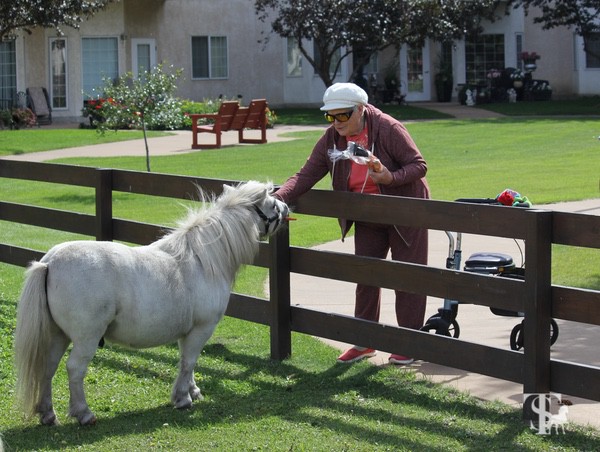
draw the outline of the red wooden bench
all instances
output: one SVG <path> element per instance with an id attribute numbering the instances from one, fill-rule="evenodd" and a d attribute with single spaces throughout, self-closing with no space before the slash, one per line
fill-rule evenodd
<path id="1" fill-rule="evenodd" d="M 221 105 L 217 113 L 205 114 L 190 114 L 189 116 L 192 122 L 192 132 L 193 136 L 192 147 L 194 149 L 205 148 L 221 148 L 221 133 L 228 130 L 234 118 L 235 114 L 239 107 L 239 103 L 236 101 L 224 101 Z M 212 133 L 216 135 L 216 144 L 198 144 L 198 133 Z M 208 119 L 213 121 L 213 123 L 204 125 L 198 125 L 198 119 Z"/>
<path id="2" fill-rule="evenodd" d="M 248 107 L 240 107 L 237 101 L 227 101 L 222 103 L 217 113 L 209 114 L 188 114 L 192 121 L 192 130 L 193 138 L 192 149 L 207 148 L 221 148 L 221 136 L 222 132 L 233 130 L 238 130 L 238 143 L 267 143 L 266 128 L 267 124 L 266 115 L 267 103 L 265 99 L 252 100 Z M 202 144 L 198 143 L 198 133 L 212 133 L 216 135 L 216 143 Z M 261 138 L 248 138 L 244 137 L 244 131 L 248 129 L 256 129 L 261 130 Z M 204 125 L 198 125 L 198 119 L 208 119 L 213 121 L 213 123 Z"/>
<path id="3" fill-rule="evenodd" d="M 233 129 L 238 131 L 239 136 L 238 139 L 239 143 L 266 143 L 267 141 L 266 133 L 267 123 L 266 112 L 268 105 L 266 99 L 255 99 L 257 100 L 252 100 L 249 106 L 244 109 L 247 109 L 243 125 L 238 129 Z M 249 129 L 257 129 L 261 131 L 261 138 L 244 138 L 244 131 Z M 243 113 L 241 107 L 236 115 Z"/>

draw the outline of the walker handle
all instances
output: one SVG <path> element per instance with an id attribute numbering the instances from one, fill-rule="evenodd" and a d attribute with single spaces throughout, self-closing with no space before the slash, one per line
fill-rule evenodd
<path id="1" fill-rule="evenodd" d="M 473 203 L 478 204 L 486 204 L 497 205 L 501 203 L 494 198 L 461 198 L 454 200 L 457 202 Z"/>
<path id="2" fill-rule="evenodd" d="M 455 200 L 455 202 L 459 202 L 479 204 L 498 205 L 504 205 L 495 198 L 460 198 Z M 520 202 L 515 204 L 511 207 L 529 208 L 530 204 L 526 202 Z"/>

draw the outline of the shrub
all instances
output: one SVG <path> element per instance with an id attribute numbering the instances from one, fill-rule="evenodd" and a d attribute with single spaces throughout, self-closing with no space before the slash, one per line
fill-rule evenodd
<path id="1" fill-rule="evenodd" d="M 37 123 L 37 118 L 35 114 L 31 109 L 27 108 L 14 108 L 12 111 L 12 116 L 13 126 L 18 129 L 24 127 L 34 127 Z"/>
<path id="2" fill-rule="evenodd" d="M 184 115 L 183 122 L 183 127 L 191 130 L 191 119 L 185 114 L 213 114 L 218 112 L 221 104 L 225 99 L 220 98 L 215 100 L 209 99 L 205 99 L 201 102 L 198 102 L 190 100 L 186 100 L 182 102 L 182 107 L 181 109 Z M 272 128 L 277 121 L 277 117 L 274 111 L 268 108 L 266 109 L 267 126 L 268 128 Z M 209 121 L 205 119 L 200 119 L 198 124 L 204 124 Z"/>
<path id="3" fill-rule="evenodd" d="M 12 127 L 13 118 L 12 117 L 12 112 L 7 109 L 3 109 L 5 110 L 0 110 L 0 126 L 1 128 L 8 127 Z"/>
<path id="4" fill-rule="evenodd" d="M 158 65 L 153 71 L 144 73 L 135 79 L 131 71 L 120 77 L 116 82 L 108 78 L 104 79 L 103 93 L 91 106 L 88 101 L 88 107 L 84 107 L 85 112 L 98 116 L 94 123 L 100 130 L 124 128 L 152 129 L 156 130 L 175 129 L 181 127 L 182 120 L 181 101 L 174 96 L 177 81 L 181 75 L 182 70 L 167 72 L 163 70 L 163 65 Z"/>
<path id="5" fill-rule="evenodd" d="M 181 110 L 183 115 L 182 122 L 183 128 L 191 129 L 191 119 L 185 114 L 209 114 L 216 113 L 220 107 L 221 101 L 220 99 L 214 100 L 206 99 L 201 102 L 194 101 L 190 100 L 186 100 L 182 101 L 182 105 Z"/>
<path id="6" fill-rule="evenodd" d="M 266 109 L 267 128 L 272 128 L 275 124 L 277 121 L 277 116 L 274 110 L 272 110 L 269 108 Z"/>
<path id="7" fill-rule="evenodd" d="M 110 103 L 114 101 L 111 97 L 107 99 L 99 97 L 95 99 L 88 99 L 84 100 L 84 106 L 82 110 L 82 115 L 85 117 L 89 117 L 90 127 L 97 127 L 98 123 L 104 121 L 104 106 L 107 102 Z"/>

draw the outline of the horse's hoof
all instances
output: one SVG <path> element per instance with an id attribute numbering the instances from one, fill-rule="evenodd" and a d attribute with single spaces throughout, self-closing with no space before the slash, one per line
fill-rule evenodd
<path id="1" fill-rule="evenodd" d="M 40 414 L 40 423 L 43 425 L 52 426 L 56 426 L 60 425 L 55 413 L 52 411 L 44 414 Z"/>
<path id="2" fill-rule="evenodd" d="M 190 391 L 190 396 L 192 399 L 193 400 L 203 400 L 204 398 L 199 388 L 196 387 L 191 390 Z"/>
<path id="3" fill-rule="evenodd" d="M 80 425 L 85 426 L 93 426 L 96 424 L 97 420 L 96 416 L 92 413 L 88 413 L 80 418 L 78 418 Z"/>
<path id="4" fill-rule="evenodd" d="M 181 410 L 190 409 L 192 406 L 192 400 L 190 399 L 183 399 L 175 403 L 175 408 Z"/>

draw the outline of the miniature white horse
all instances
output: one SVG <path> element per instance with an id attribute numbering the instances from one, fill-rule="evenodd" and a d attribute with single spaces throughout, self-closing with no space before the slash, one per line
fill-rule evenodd
<path id="1" fill-rule="evenodd" d="M 18 393 L 27 413 L 39 415 L 42 424 L 52 425 L 58 423 L 52 401 L 51 382 L 60 360 L 72 341 L 73 347 L 67 362 L 70 393 L 69 413 L 83 425 L 95 424 L 96 418 L 87 405 L 83 384 L 88 365 L 102 339 L 133 348 L 147 348 L 178 341 L 180 352 L 179 374 L 174 384 L 171 399 L 176 408 L 190 408 L 193 400 L 203 398 L 194 380 L 194 366 L 205 344 L 224 315 L 236 274 L 242 265 L 251 263 L 256 255 L 260 238 L 272 234 L 288 217 L 288 206 L 271 195 L 273 185 L 251 181 L 234 187 L 226 186 L 220 197 L 209 199 L 201 193 L 204 204 L 199 210 L 190 210 L 188 217 L 174 230 L 149 246 L 132 247 L 111 242 L 77 241 L 63 243 L 52 248 L 41 260 L 30 265 L 18 308 L 15 341 Z"/>

